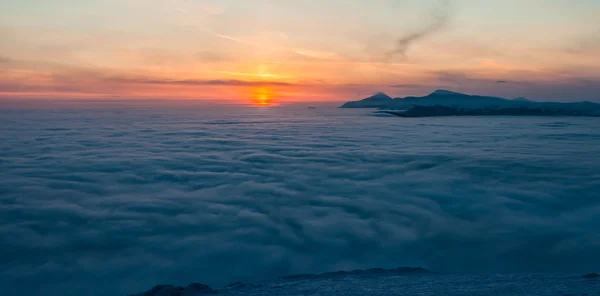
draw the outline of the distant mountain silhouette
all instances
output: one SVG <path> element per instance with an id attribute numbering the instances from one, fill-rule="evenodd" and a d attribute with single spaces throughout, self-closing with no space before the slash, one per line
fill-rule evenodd
<path id="1" fill-rule="evenodd" d="M 444 96 L 448 96 L 465 95 L 460 93 L 446 90 L 439 89 L 430 94 L 430 96 L 433 95 Z"/>
<path id="2" fill-rule="evenodd" d="M 384 93 L 380 92 L 370 97 L 364 99 L 360 101 L 353 102 L 349 102 L 342 106 L 344 108 L 378 108 L 381 106 L 385 106 L 394 100 L 389 96 Z"/>
<path id="3" fill-rule="evenodd" d="M 531 101 L 523 97 L 517 97 L 519 98 L 514 98 L 513 101 L 529 102 L 531 102 Z"/>
<path id="4" fill-rule="evenodd" d="M 397 109 L 406 109 L 415 105 L 428 106 L 442 105 L 446 106 L 475 107 L 480 107 L 492 105 L 502 105 L 513 104 L 517 101 L 508 100 L 503 98 L 471 95 L 464 94 L 447 90 L 439 90 L 435 91 L 428 95 L 423 97 L 418 97 L 392 98 L 383 93 L 379 93 L 371 97 L 359 101 L 349 102 L 340 107 L 345 108 L 374 108 Z"/>
<path id="5" fill-rule="evenodd" d="M 437 90 L 428 95 L 421 97 L 392 98 L 382 92 L 362 100 L 345 103 L 341 108 L 375 108 L 389 110 L 404 110 L 406 114 L 420 115 L 418 117 L 431 116 L 469 115 L 560 115 L 583 116 L 600 116 L 600 104 L 588 102 L 564 103 L 531 101 L 523 98 L 517 98 L 512 100 L 496 97 L 463 94 L 447 90 Z M 397 112 L 386 112 L 395 115 L 401 114 Z M 419 107 L 419 110 L 410 110 Z M 435 108 L 422 108 L 424 107 L 437 107 Z M 418 116 L 402 116 L 406 117 L 416 117 Z M 429 116 L 427 112 L 433 112 Z"/>

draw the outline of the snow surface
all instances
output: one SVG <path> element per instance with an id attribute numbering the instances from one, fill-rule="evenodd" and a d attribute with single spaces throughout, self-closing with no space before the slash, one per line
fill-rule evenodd
<path id="1" fill-rule="evenodd" d="M 583 279 L 575 276 L 571 277 L 535 274 L 537 275 L 429 275 L 407 276 L 380 276 L 368 277 L 352 276 L 335 278 L 284 280 L 265 282 L 255 286 L 224 289 L 218 292 L 225 295 L 287 295 L 291 296 L 318 295 L 346 295 L 350 296 L 375 295 L 395 295 L 418 296 L 433 295 L 456 296 L 478 296 L 501 295 L 509 296 L 526 295 L 551 296 L 572 295 L 600 295 L 600 280 Z"/>
<path id="2" fill-rule="evenodd" d="M 600 278 L 587 278 L 581 275 L 569 276 L 562 276 L 539 274 L 530 274 L 526 275 L 512 274 L 470 275 L 430 273 L 426 272 L 392 272 L 362 271 L 359 273 L 345 272 L 320 275 L 311 275 L 297 276 L 253 283 L 234 283 L 225 288 L 212 290 L 203 289 L 191 294 L 188 287 L 156 287 L 148 292 L 135 295 L 136 296 L 157 296 L 162 295 L 166 292 L 171 292 L 173 296 L 193 296 L 217 294 L 222 295 L 247 295 L 251 296 L 274 295 L 304 296 L 309 295 L 397 295 L 418 296 L 433 295 L 462 296 L 467 295 L 472 296 L 505 295 L 509 296 L 520 295 L 558 296 L 563 295 L 600 295 Z"/>

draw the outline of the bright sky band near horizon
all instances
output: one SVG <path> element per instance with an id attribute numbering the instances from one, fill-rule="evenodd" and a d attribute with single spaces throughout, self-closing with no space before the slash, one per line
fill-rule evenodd
<path id="1" fill-rule="evenodd" d="M 393 96 L 422 95 L 439 88 L 479 94 L 553 101 L 600 101 L 600 1 L 594 0 L 340 0 L 318 1 L 284 0 L 280 1 L 258 0 L 5 0 L 0 2 L 0 98 L 139 99 L 209 99 L 223 101 L 341 101 L 360 98 L 380 90 Z"/>

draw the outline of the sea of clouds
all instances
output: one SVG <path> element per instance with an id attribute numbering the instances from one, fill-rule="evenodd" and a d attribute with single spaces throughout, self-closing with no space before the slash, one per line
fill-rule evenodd
<path id="1" fill-rule="evenodd" d="M 442 272 L 526 273 L 533 272 L 586 273 L 600 269 L 600 120 L 596 118 L 469 117 L 404 119 L 374 116 L 363 110 L 338 109 L 325 105 L 313 110 L 300 105 L 269 108 L 154 104 L 83 104 L 7 106 L 0 109 L 0 284 L 4 295 L 120 295 L 143 291 L 159 283 L 183 285 L 196 281 L 218 287 L 230 282 L 267 279 L 292 274 L 377 267 L 420 266 Z"/>

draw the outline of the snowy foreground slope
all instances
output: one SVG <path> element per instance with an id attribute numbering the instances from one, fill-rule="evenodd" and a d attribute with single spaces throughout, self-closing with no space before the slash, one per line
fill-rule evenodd
<path id="1" fill-rule="evenodd" d="M 418 268 L 400 268 L 388 270 L 380 269 L 361 270 L 349 272 L 337 272 L 318 275 L 299 275 L 280 278 L 275 280 L 253 283 L 233 283 L 222 289 L 214 290 L 203 284 L 192 284 L 186 287 L 179 287 L 167 285 L 157 286 L 150 290 L 133 296 L 190 296 L 218 294 L 223 295 L 377 295 L 519 295 L 600 295 L 600 275 L 593 274 L 570 276 L 544 275 L 540 274 L 526 275 L 465 275 L 436 273 Z"/>

